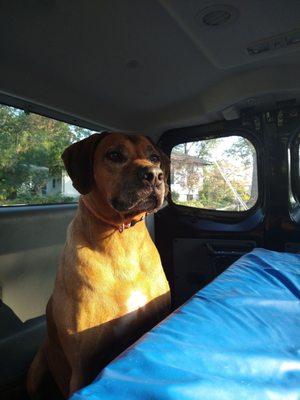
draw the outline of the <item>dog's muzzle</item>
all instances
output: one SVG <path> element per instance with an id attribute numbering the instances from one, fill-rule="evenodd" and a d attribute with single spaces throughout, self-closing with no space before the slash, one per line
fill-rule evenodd
<path id="1" fill-rule="evenodd" d="M 164 176 L 163 172 L 160 168 L 153 166 L 140 167 L 136 170 L 135 179 L 130 182 L 124 182 L 123 187 L 118 197 L 114 197 L 111 201 L 113 208 L 120 212 L 124 212 L 137 211 L 141 212 L 143 211 L 150 212 L 161 207 L 164 197 Z"/>

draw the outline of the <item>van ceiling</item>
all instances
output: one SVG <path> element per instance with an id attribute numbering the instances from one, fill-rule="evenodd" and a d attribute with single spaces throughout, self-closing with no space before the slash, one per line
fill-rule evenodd
<path id="1" fill-rule="evenodd" d="M 220 6 L 219 1 L 181 0 L 72 0 L 32 0 L 22 1 L 0 0 L 1 59 L 0 68 L 0 90 L 4 96 L 8 95 L 18 99 L 67 114 L 103 127 L 133 132 L 142 131 L 153 134 L 172 127 L 205 123 L 237 115 L 241 107 L 260 106 L 281 100 L 300 97 L 300 2 L 296 0 L 225 0 Z"/>

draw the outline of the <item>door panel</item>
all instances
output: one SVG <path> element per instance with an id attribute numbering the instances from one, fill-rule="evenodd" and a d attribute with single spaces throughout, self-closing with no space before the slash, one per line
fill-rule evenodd
<path id="1" fill-rule="evenodd" d="M 74 214 L 75 205 L 62 205 L 58 206 L 49 206 L 13 208 L 8 209 L 2 208 L 0 216 L 1 220 L 0 231 L 0 280 L 2 301 L 13 310 L 16 315 L 23 321 L 44 314 L 45 306 L 52 290 L 60 253 L 65 242 L 66 230 L 69 223 Z"/>
<path id="2" fill-rule="evenodd" d="M 74 214 L 77 205 L 59 205 L 55 206 L 4 207 L 0 209 L 0 282 L 1 292 L 0 315 L 0 351 L 1 355 L 0 368 L 0 395 L 10 385 L 22 378 L 26 372 L 33 357 L 45 336 L 45 320 L 43 316 L 47 302 L 51 294 L 61 251 L 64 245 L 67 227 Z"/>
<path id="3" fill-rule="evenodd" d="M 235 261 L 244 254 L 252 250 L 257 244 L 253 241 L 231 240 L 213 239 L 205 238 L 201 239 L 185 238 L 175 238 L 173 241 L 174 267 L 174 293 L 176 297 L 173 299 L 177 304 L 181 304 L 189 298 L 198 290 L 199 286 L 203 287 L 213 280 L 215 277 L 221 273 Z M 185 266 L 184 270 L 181 266 Z"/>
<path id="4" fill-rule="evenodd" d="M 247 138 L 254 145 L 257 155 L 258 199 L 255 206 L 243 212 L 235 212 L 218 209 L 213 210 L 201 208 L 197 202 L 197 209 L 189 197 L 184 201 L 176 196 L 176 205 L 169 194 L 169 205 L 155 216 L 155 230 L 156 240 L 171 287 L 174 308 L 178 306 L 192 294 L 207 284 L 239 257 L 256 246 L 279 251 L 299 251 L 300 223 L 300 208 L 298 199 L 293 190 L 291 175 L 296 179 L 299 187 L 299 175 L 292 174 L 299 166 L 299 148 L 293 150 L 295 136 L 299 143 L 300 122 L 300 109 L 289 102 L 285 104 L 279 104 L 276 109 L 261 113 L 250 110 L 245 111 L 239 120 L 221 122 L 205 126 L 177 129 L 165 133 L 160 140 L 160 146 L 170 156 L 173 147 L 184 148 L 182 144 L 235 135 Z M 193 153 L 190 162 L 200 163 Z M 189 179 L 196 170 L 189 170 Z M 206 161 L 204 156 L 200 162 L 204 165 Z M 194 186 L 190 193 L 197 194 Z M 199 200 L 203 197 L 199 188 Z M 213 194 L 214 187 L 210 190 Z"/>

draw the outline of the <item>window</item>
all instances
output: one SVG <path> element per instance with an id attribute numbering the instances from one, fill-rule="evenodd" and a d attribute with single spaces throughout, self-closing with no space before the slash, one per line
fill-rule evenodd
<path id="1" fill-rule="evenodd" d="M 0 167 L 0 206 L 6 206 L 36 204 L 65 203 L 77 201 L 78 193 L 73 187 L 70 179 L 66 173 L 61 159 L 61 155 L 65 148 L 72 143 L 90 135 L 92 131 L 35 114 L 25 112 L 16 108 L 0 105 L 0 146 L 1 150 Z"/>
<path id="2" fill-rule="evenodd" d="M 300 202 L 300 134 L 298 133 L 293 139 L 290 145 L 289 149 L 290 167 L 289 165 L 290 170 L 289 172 L 291 179 L 290 186 L 290 191 L 292 195 L 291 203 L 298 206 Z"/>
<path id="3" fill-rule="evenodd" d="M 229 136 L 227 137 L 217 138 L 179 144 L 172 149 L 171 156 L 171 196 L 174 203 L 181 205 L 204 209 L 227 211 L 244 211 L 248 210 L 254 206 L 258 197 L 257 168 L 257 161 L 255 148 L 247 138 L 239 136 Z"/>

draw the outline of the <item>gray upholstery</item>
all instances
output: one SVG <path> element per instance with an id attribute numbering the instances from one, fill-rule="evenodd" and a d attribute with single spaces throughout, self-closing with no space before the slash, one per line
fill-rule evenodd
<path id="1" fill-rule="evenodd" d="M 0 284 L 2 299 L 0 305 L 0 399 L 4 397 L 4 392 L 23 381 L 27 370 L 33 357 L 44 338 L 46 326 L 44 316 L 46 304 L 52 290 L 61 250 L 64 244 L 67 226 L 74 215 L 76 205 L 62 205 L 60 206 L 48 206 L 5 208 L 0 208 Z M 6 397 L 10 399 L 10 393 Z"/>
<path id="2" fill-rule="evenodd" d="M 29 320 L 24 323 L 18 319 L 11 309 L 1 302 L 0 305 L 0 319 L 1 323 L 0 340 L 0 372 L 0 392 L 16 382 L 24 376 L 37 349 L 41 344 L 44 338 L 46 326 L 44 317 L 42 316 Z"/>

